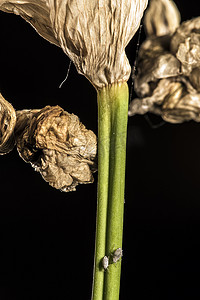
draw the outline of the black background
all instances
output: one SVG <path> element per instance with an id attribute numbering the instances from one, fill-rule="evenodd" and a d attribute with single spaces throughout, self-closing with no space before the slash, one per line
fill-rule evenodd
<path id="1" fill-rule="evenodd" d="M 190 122 L 179 125 L 166 124 L 156 129 L 150 126 L 144 116 L 136 116 L 129 119 L 128 133 L 124 236 L 121 290 L 121 300 L 142 299 L 199 299 L 200 295 L 199 275 L 200 265 L 200 237 L 200 124 Z M 95 230 L 97 183 L 97 174 L 95 174 L 95 183 L 91 185 L 80 185 L 76 192 L 62 193 L 52 188 L 27 164 L 19 157 L 16 150 L 0 158 L 0 300 L 31 299 L 72 299 L 89 300 L 91 292 Z M 69 60 L 62 50 L 44 40 L 24 20 L 17 16 L 0 12 L 0 90 L 3 95 L 16 109 L 33 108 L 41 108 L 47 105 L 59 105 L 69 112 L 77 114 L 86 127 L 97 133 L 97 114 L 96 91 L 84 77 L 79 75 L 73 65 L 70 70 L 69 77 L 60 90 L 59 85 L 66 76 Z M 197 1 L 180 1 L 176 1 L 181 13 L 183 21 L 199 15 Z M 127 47 L 127 53 L 131 66 L 134 62 L 138 33 Z M 162 122 L 160 118 L 148 115 L 152 122 L 156 124 Z M 143 30 L 141 42 L 145 37 Z"/>

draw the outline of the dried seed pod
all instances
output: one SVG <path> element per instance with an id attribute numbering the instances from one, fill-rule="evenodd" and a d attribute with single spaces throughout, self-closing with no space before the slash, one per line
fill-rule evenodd
<path id="1" fill-rule="evenodd" d="M 10 103 L 4 99 L 2 95 L 0 93 L 0 154 L 5 154 L 11 151 L 14 147 L 15 143 L 14 134 L 14 130 L 16 122 L 16 114 L 14 109 Z"/>
<path id="2" fill-rule="evenodd" d="M 140 98 L 136 98 L 130 103 L 129 112 L 129 116 L 136 114 L 144 114 L 150 112 L 160 115 L 166 121 L 173 123 L 179 123 L 191 120 L 200 121 L 200 35 L 200 17 L 189 21 L 185 22 L 179 26 L 173 35 L 169 31 L 169 35 L 159 36 L 149 36 L 140 48 L 138 62 L 138 73 L 135 79 L 134 87 L 137 94 Z M 157 9 L 154 4 L 154 13 L 156 19 L 157 17 Z M 163 22 L 169 17 L 167 15 L 163 17 Z M 158 1 L 152 0 L 152 5 Z M 170 5 L 168 0 L 164 2 Z M 149 27 L 149 24 L 144 25 Z"/>
<path id="3" fill-rule="evenodd" d="M 84 125 L 79 120 L 77 116 L 68 113 L 58 106 L 52 107 L 48 106 L 40 110 L 26 110 L 17 112 L 17 121 L 15 133 L 15 138 L 17 142 L 17 149 L 20 155 L 26 162 L 30 162 L 35 169 L 35 170 L 40 172 L 45 181 L 55 188 L 66 192 L 69 191 L 74 191 L 78 183 L 93 183 L 93 178 L 92 173 L 96 171 L 96 147 L 97 143 L 95 134 L 91 131 L 86 129 Z"/>

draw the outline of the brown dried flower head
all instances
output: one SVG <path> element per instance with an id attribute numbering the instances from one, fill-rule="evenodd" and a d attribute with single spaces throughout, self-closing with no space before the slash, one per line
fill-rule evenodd
<path id="1" fill-rule="evenodd" d="M 13 142 L 9 143 L 12 147 L 3 148 L 5 153 L 11 151 L 15 142 L 20 156 L 34 167 L 36 171 L 40 172 L 45 181 L 55 188 L 66 192 L 75 190 L 76 186 L 80 183 L 85 184 L 93 182 L 93 178 L 92 173 L 97 170 L 96 160 L 97 144 L 97 140 L 95 135 L 91 130 L 87 130 L 76 115 L 68 113 L 58 106 L 53 107 L 47 106 L 45 108 L 34 110 L 24 110 L 15 112 L 12 107 L 14 118 L 7 121 L 2 121 L 1 132 L 1 136 L 5 137 L 5 142 L 3 138 L 0 145 L 5 145 L 8 135 L 12 136 Z M 7 116 L 9 112 L 6 107 L 3 115 Z M 6 122 L 12 124 L 12 130 L 10 125 L 5 126 Z M 6 101 L 1 97 L 2 103 Z M 8 104 L 8 109 L 10 108 Z"/>
<path id="2" fill-rule="evenodd" d="M 130 105 L 129 110 L 129 115 L 140 114 L 144 114 L 150 112 L 160 115 L 166 121 L 173 123 L 180 123 L 185 121 L 194 120 L 200 123 L 200 43 L 200 17 L 184 22 L 175 30 L 179 20 L 179 13 L 172 1 L 166 0 L 159 1 L 153 0 L 151 2 L 150 11 L 147 10 L 145 21 L 146 32 L 150 34 L 140 48 L 138 62 L 138 73 L 135 79 L 134 87 L 139 98 L 133 100 Z M 163 7 L 163 12 L 162 19 L 157 19 L 158 1 Z M 160 32 L 155 28 L 154 32 L 153 29 L 156 25 L 159 29 L 160 22 L 163 23 L 161 28 L 167 27 Z M 176 21 L 172 20 L 171 15 L 177 16 Z M 150 24 L 149 16 L 152 16 L 153 19 Z M 172 14 L 172 7 L 175 10 Z"/>
<path id="3" fill-rule="evenodd" d="M 41 36 L 56 45 L 61 47 L 74 63 L 79 73 L 85 75 L 96 88 L 100 88 L 108 84 L 120 81 L 127 81 L 130 75 L 131 69 L 125 53 L 125 48 L 135 33 L 139 26 L 143 12 L 146 7 L 148 0 L 103 0 L 99 1 L 93 0 L 18 0 L 0 0 L 0 10 L 17 14 L 21 16 L 33 26 Z"/>

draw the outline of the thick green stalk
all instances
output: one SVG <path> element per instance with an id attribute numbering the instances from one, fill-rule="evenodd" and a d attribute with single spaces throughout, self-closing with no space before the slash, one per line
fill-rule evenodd
<path id="1" fill-rule="evenodd" d="M 95 252 L 94 280 L 93 283 L 93 295 L 92 300 L 117 300 L 119 297 L 121 260 L 114 264 L 110 264 L 108 270 L 103 270 L 101 263 L 104 256 L 109 256 L 109 262 L 112 263 L 112 252 L 118 248 L 122 248 L 123 224 L 124 193 L 125 177 L 126 140 L 128 108 L 128 87 L 126 83 L 117 83 L 105 87 L 98 91 L 98 190 L 97 213 L 96 241 Z"/>

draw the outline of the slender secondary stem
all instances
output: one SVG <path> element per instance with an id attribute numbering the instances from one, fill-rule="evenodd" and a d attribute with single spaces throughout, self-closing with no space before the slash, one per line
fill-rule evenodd
<path id="1" fill-rule="evenodd" d="M 125 177 L 126 140 L 128 108 L 128 87 L 126 83 L 118 83 L 107 86 L 98 91 L 98 190 L 97 213 L 96 239 L 93 290 L 92 300 L 116 300 L 119 298 L 121 261 L 110 265 L 106 272 L 101 266 L 102 258 L 106 255 L 110 257 L 109 263 L 111 260 L 111 255 L 116 248 L 122 248 L 123 224 L 124 193 Z"/>

